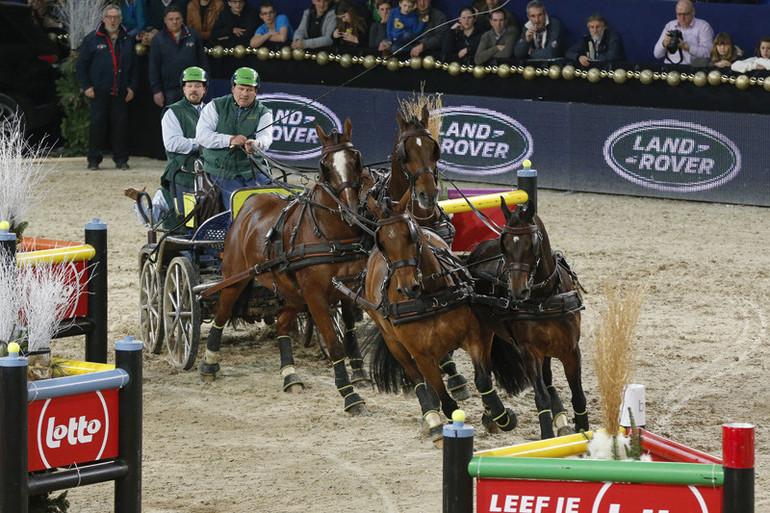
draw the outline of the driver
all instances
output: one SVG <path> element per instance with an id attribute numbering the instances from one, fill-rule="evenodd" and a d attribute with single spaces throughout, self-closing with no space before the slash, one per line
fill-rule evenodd
<path id="1" fill-rule="evenodd" d="M 175 211 L 183 212 L 183 194 L 194 190 L 194 180 L 192 175 L 187 173 L 174 173 L 183 167 L 188 158 L 197 156 L 199 147 L 195 139 L 196 127 L 201 110 L 204 106 L 203 99 L 207 91 L 207 74 L 202 68 L 194 66 L 185 69 L 182 73 L 180 80 L 185 98 L 164 108 L 161 124 L 163 141 L 167 157 L 167 165 L 161 179 L 161 186 L 153 199 L 153 212 L 157 220 L 165 216 L 163 225 L 167 230 L 180 223 Z M 171 209 L 172 201 L 170 187 L 172 177 L 174 178 L 177 198 L 177 210 Z M 125 189 L 124 194 L 135 201 L 138 195 L 141 191 L 134 188 Z M 138 210 L 138 205 L 134 204 L 134 209 L 141 223 L 147 225 Z"/>
<path id="2" fill-rule="evenodd" d="M 202 111 L 196 130 L 196 140 L 201 147 L 204 160 L 204 170 L 212 177 L 212 181 L 220 187 L 223 203 L 226 209 L 230 209 L 230 195 L 238 188 L 268 183 L 270 179 L 258 171 L 252 171 L 250 160 L 246 153 L 253 153 L 253 145 L 262 149 L 268 149 L 273 140 L 270 128 L 273 122 L 273 113 L 256 98 L 260 84 L 260 77 L 254 69 L 242 66 L 236 70 L 231 79 L 232 93 L 216 99 L 208 104 Z M 241 146 L 246 151 L 230 151 L 234 146 Z"/>

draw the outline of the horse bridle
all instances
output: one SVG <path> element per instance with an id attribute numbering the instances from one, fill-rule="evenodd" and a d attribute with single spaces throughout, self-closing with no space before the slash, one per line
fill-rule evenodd
<path id="1" fill-rule="evenodd" d="M 420 261 L 422 249 L 418 227 L 414 220 L 406 213 L 378 220 L 377 223 L 377 229 L 375 233 L 375 242 L 387 264 L 389 270 L 393 270 L 412 266 L 416 267 L 418 282 L 422 283 L 422 278 L 420 268 Z M 409 242 L 416 244 L 417 249 L 415 258 L 404 259 L 392 262 L 387 255 L 384 248 L 379 239 L 380 227 L 396 223 L 403 222 L 407 224 L 409 231 Z"/>
<path id="2" fill-rule="evenodd" d="M 402 165 L 402 170 L 412 190 L 416 186 L 416 182 L 422 174 L 432 173 L 435 182 L 438 182 L 438 170 L 436 166 L 432 170 L 427 167 L 423 167 L 413 174 L 408 173 L 405 165 L 408 159 L 408 154 L 405 145 L 407 139 L 411 137 L 428 137 L 434 144 L 434 157 L 437 162 L 440 158 L 440 148 L 439 144 L 432 136 L 431 132 L 426 128 L 419 128 L 405 131 L 401 133 L 396 145 L 396 156 Z"/>
<path id="3" fill-rule="evenodd" d="M 505 262 L 505 268 L 504 272 L 508 274 L 512 271 L 517 271 L 527 273 L 527 285 L 531 290 L 534 279 L 534 274 L 538 267 L 541 259 L 540 250 L 540 245 L 542 236 L 537 225 L 533 224 L 520 227 L 514 227 L 503 225 L 498 240 L 501 253 Z M 535 255 L 535 262 L 534 266 L 525 263 L 519 262 L 508 263 L 505 259 L 505 249 L 503 239 L 504 234 L 517 235 L 532 235 L 533 252 Z"/>
<path id="4" fill-rule="evenodd" d="M 361 187 L 362 186 L 361 181 L 355 182 L 350 182 L 346 181 L 341 183 L 337 188 L 332 188 L 329 178 L 330 171 L 329 167 L 324 161 L 325 157 L 332 153 L 344 150 L 349 150 L 355 153 L 359 166 L 361 166 L 361 155 L 351 142 L 343 142 L 323 148 L 320 159 L 319 164 L 323 178 L 330 185 L 329 189 L 333 192 L 335 196 L 339 197 L 346 188 L 352 188 L 357 194 Z"/>

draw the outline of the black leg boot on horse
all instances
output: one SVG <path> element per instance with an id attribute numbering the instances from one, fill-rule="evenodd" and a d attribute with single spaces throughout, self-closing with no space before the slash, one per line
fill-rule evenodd
<path id="1" fill-rule="evenodd" d="M 364 365 L 364 361 L 358 339 L 355 324 L 357 320 L 357 314 L 360 310 L 357 309 L 351 301 L 342 301 L 342 311 L 343 321 L 345 325 L 344 342 L 345 351 L 352 372 L 351 381 L 355 386 L 371 388 L 372 384 L 370 375 Z"/>
<path id="2" fill-rule="evenodd" d="M 447 377 L 447 389 L 455 400 L 459 402 L 470 399 L 471 393 L 466 378 L 457 371 L 456 364 L 453 360 L 453 352 L 450 352 L 442 359 L 439 365 L 442 373 Z"/>
<path id="3" fill-rule="evenodd" d="M 278 341 L 281 364 L 280 372 L 284 379 L 283 392 L 296 393 L 301 392 L 305 387 L 304 383 L 300 377 L 296 372 L 291 342 L 291 338 L 288 335 L 278 336 Z"/>
<path id="4" fill-rule="evenodd" d="M 430 440 L 436 444 L 443 439 L 443 423 L 439 414 L 440 402 L 438 396 L 433 388 L 425 382 L 421 382 L 416 385 L 414 389 L 417 397 L 420 403 L 423 417 L 423 424 L 427 429 Z"/>

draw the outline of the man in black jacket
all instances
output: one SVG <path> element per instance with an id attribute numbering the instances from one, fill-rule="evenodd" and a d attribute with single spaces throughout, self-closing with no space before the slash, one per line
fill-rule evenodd
<path id="1" fill-rule="evenodd" d="M 595 14 L 588 17 L 587 26 L 589 33 L 584 36 L 583 40 L 570 48 L 565 55 L 568 59 L 578 61 L 582 66 L 587 67 L 592 64 L 605 64 L 625 60 L 625 53 L 620 35 L 615 31 L 608 28 L 606 19 L 600 14 Z"/>
<path id="2" fill-rule="evenodd" d="M 249 9 L 244 0 L 228 0 L 226 8 L 222 10 L 211 31 L 211 36 L 210 43 L 217 45 L 221 45 L 227 48 L 231 48 L 241 44 L 245 47 L 249 47 L 251 37 L 253 36 L 258 25 L 257 15 Z"/>
<path id="3" fill-rule="evenodd" d="M 133 41 L 121 24 L 121 12 L 118 6 L 111 4 L 104 8 L 103 21 L 96 30 L 85 37 L 79 53 L 76 68 L 78 78 L 85 95 L 90 101 L 90 124 L 88 157 L 88 169 L 97 169 L 103 157 L 102 151 L 106 143 L 107 134 L 110 134 L 114 162 L 119 169 L 128 169 L 127 120 L 128 110 L 127 103 L 133 99 L 136 82 L 136 61 Z"/>
<path id="4" fill-rule="evenodd" d="M 445 24 L 447 20 L 447 16 L 441 11 L 431 6 L 431 0 L 417 0 L 417 4 L 418 18 L 421 19 L 427 15 L 428 21 L 417 43 L 410 51 L 410 55 L 414 57 L 420 56 L 424 56 L 431 53 L 436 54 L 441 50 L 442 43 L 444 35 L 448 28 Z"/>
<path id="5" fill-rule="evenodd" d="M 184 25 L 181 9 L 174 5 L 170 5 L 166 10 L 164 18 L 166 29 L 159 32 L 152 40 L 149 57 L 149 78 L 154 102 L 161 107 L 173 104 L 183 98 L 182 89 L 179 79 L 185 69 L 192 66 L 196 66 L 208 70 L 208 63 L 202 40 L 195 30 Z"/>

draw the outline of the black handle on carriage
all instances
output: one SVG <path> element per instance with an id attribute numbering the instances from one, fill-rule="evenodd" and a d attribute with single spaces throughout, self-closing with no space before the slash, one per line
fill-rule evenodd
<path id="1" fill-rule="evenodd" d="M 138 210 L 140 214 L 148 226 L 150 226 L 153 230 L 155 227 L 153 221 L 154 218 L 152 210 L 152 201 L 149 195 L 146 191 L 139 191 L 136 200 Z M 149 212 L 149 220 L 143 207 L 143 201 L 146 201 L 147 206 L 146 211 Z"/>

